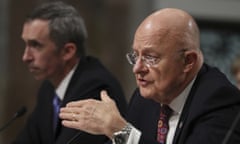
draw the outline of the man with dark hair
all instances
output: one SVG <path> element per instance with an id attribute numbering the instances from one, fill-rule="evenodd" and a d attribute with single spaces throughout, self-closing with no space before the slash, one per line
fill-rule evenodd
<path id="1" fill-rule="evenodd" d="M 87 32 L 83 20 L 75 8 L 62 2 L 51 2 L 39 6 L 28 16 L 23 26 L 22 38 L 26 45 L 23 54 L 22 59 L 27 65 L 30 71 L 34 76 L 36 80 L 44 80 L 39 90 L 36 106 L 28 119 L 24 128 L 13 143 L 16 144 L 67 144 L 73 137 L 77 136 L 81 138 L 80 143 L 89 144 L 102 144 L 109 139 L 102 135 L 95 136 L 85 132 L 65 127 L 61 125 L 61 121 L 58 116 L 60 107 L 65 106 L 67 102 L 91 98 L 92 99 L 101 99 L 99 94 L 102 89 L 106 89 L 114 97 L 112 97 L 116 102 L 122 114 L 125 112 L 126 102 L 122 89 L 117 81 L 103 65 L 95 58 L 85 55 L 85 43 L 87 36 Z"/>

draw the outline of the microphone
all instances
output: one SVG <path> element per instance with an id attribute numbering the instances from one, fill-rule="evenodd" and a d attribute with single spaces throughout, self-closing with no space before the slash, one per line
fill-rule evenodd
<path id="1" fill-rule="evenodd" d="M 78 133 L 67 142 L 67 144 L 77 144 L 81 141 L 79 137 L 79 136 L 81 132 Z"/>
<path id="2" fill-rule="evenodd" d="M 7 123 L 0 128 L 0 132 L 4 130 L 6 128 L 16 119 L 22 116 L 26 113 L 27 110 L 25 106 L 24 106 L 20 108 L 13 116 Z"/>
<path id="3" fill-rule="evenodd" d="M 222 144 L 227 144 L 229 140 L 232 135 L 233 131 L 234 131 L 236 126 L 238 123 L 240 119 L 240 113 L 239 111 L 233 122 L 230 128 L 226 134 L 222 142 Z"/>

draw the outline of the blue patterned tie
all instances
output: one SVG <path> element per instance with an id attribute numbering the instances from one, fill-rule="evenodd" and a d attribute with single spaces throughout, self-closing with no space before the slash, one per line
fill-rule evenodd
<path id="1" fill-rule="evenodd" d="M 59 116 L 60 107 L 61 101 L 57 95 L 56 93 L 55 96 L 53 98 L 53 127 L 54 133 L 56 129 L 58 124 Z"/>

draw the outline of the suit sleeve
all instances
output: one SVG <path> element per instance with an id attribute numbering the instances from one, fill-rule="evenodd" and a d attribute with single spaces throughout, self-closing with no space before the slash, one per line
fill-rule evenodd
<path id="1" fill-rule="evenodd" d="M 127 115 L 127 121 L 133 125 L 136 129 L 140 131 L 140 137 L 138 137 L 138 136 L 134 138 L 135 140 L 133 141 L 138 141 L 138 144 L 159 144 L 156 140 L 155 135 L 156 137 L 156 130 L 158 115 L 158 111 L 156 111 L 156 107 L 157 109 L 159 108 L 159 104 L 154 102 L 151 100 L 144 99 L 140 94 L 138 89 L 136 89 L 133 94 L 130 101 L 128 108 Z"/>

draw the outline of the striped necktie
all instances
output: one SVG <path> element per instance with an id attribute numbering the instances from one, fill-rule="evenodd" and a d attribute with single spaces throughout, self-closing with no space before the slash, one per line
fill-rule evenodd
<path id="1" fill-rule="evenodd" d="M 162 105 L 160 109 L 160 117 L 158 123 L 157 139 L 157 140 L 159 143 L 160 144 L 165 144 L 166 142 L 167 135 L 169 128 L 168 122 L 171 115 L 173 111 L 172 111 L 170 107 L 166 105 Z"/>

